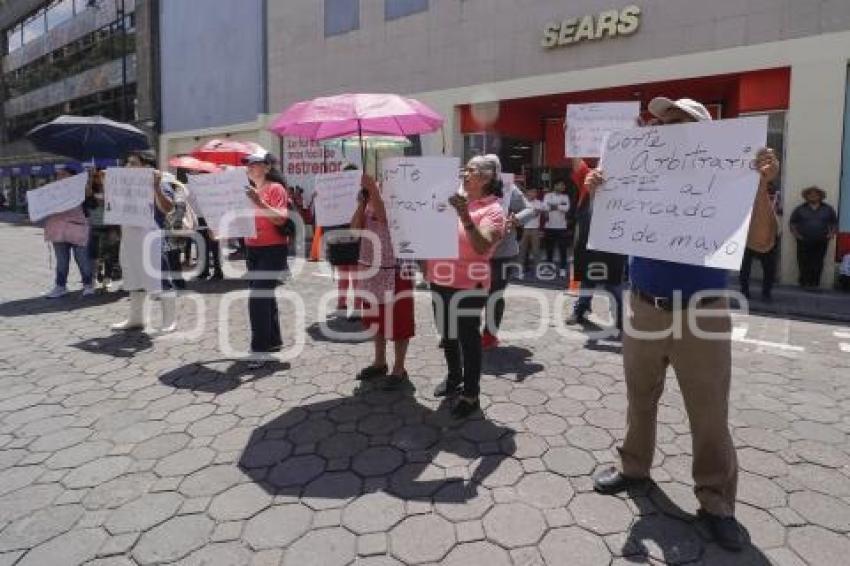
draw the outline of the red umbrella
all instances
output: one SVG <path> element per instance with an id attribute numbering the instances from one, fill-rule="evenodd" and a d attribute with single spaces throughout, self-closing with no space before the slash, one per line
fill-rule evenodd
<path id="1" fill-rule="evenodd" d="M 168 163 L 171 167 L 193 171 L 209 173 L 219 172 L 220 168 L 217 164 L 207 161 L 203 161 L 191 156 L 185 155 L 179 155 L 171 158 Z"/>
<path id="2" fill-rule="evenodd" d="M 261 146 L 253 142 L 244 142 L 236 140 L 226 139 L 227 140 L 213 139 L 194 149 L 190 155 L 200 160 L 206 161 L 221 165 L 241 165 L 242 158 L 256 152 L 263 152 L 266 150 Z"/>

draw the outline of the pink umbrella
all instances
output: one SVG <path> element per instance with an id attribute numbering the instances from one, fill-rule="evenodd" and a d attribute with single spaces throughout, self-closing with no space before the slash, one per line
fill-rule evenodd
<path id="1" fill-rule="evenodd" d="M 272 124 L 269 129 L 281 136 L 295 136 L 318 140 L 350 136 L 377 135 L 405 136 L 433 132 L 442 126 L 443 118 L 433 110 L 419 101 L 393 94 L 342 94 L 337 96 L 323 97 L 297 103 L 287 108 Z"/>
<path id="2" fill-rule="evenodd" d="M 232 139 L 213 139 L 192 150 L 190 155 L 200 160 L 206 161 L 221 165 L 240 165 L 242 157 L 260 151 L 265 151 L 259 144 L 252 142 L 245 142 Z"/>
<path id="3" fill-rule="evenodd" d="M 168 163 L 170 167 L 186 169 L 193 171 L 197 171 L 209 173 L 219 172 L 220 168 L 217 164 L 206 161 L 203 161 L 191 156 L 185 155 L 179 155 L 171 158 Z"/>

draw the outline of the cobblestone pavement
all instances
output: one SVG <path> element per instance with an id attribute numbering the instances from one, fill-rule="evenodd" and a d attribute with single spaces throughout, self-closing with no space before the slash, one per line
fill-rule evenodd
<path id="1" fill-rule="evenodd" d="M 172 338 L 110 333 L 108 326 L 127 311 L 127 297 L 116 294 L 85 300 L 77 293 L 55 302 L 37 297 L 51 285 L 47 251 L 37 229 L 0 224 L 0 557 L 0 565 L 41 566 L 83 564 L 289 565 L 300 566 L 431 564 L 503 566 L 625 564 L 629 562 L 715 564 L 840 564 L 850 556 L 850 357 L 847 330 L 831 325 L 744 316 L 736 317 L 731 420 L 741 466 L 738 514 L 753 544 L 740 556 L 723 553 L 694 519 L 697 504 L 691 490 L 688 424 L 674 379 L 668 380 L 660 410 L 654 488 L 630 498 L 594 495 L 588 474 L 612 461 L 623 432 L 625 399 L 621 365 L 616 343 L 588 343 L 580 333 L 546 327 L 544 336 L 510 337 L 499 350 L 485 354 L 484 419 L 455 425 L 429 393 L 445 372 L 425 294 L 418 299 L 418 335 L 411 345 L 409 369 L 417 391 L 399 394 L 357 387 L 351 376 L 369 361 L 370 346 L 351 335 L 352 325 L 333 323 L 349 338 L 329 339 L 318 326 L 315 302 L 332 284 L 312 265 L 283 288 L 309 299 L 302 317 L 292 301 L 281 301 L 287 346 L 307 329 L 302 352 L 286 363 L 256 373 L 219 351 L 220 339 L 244 350 L 247 337 L 244 302 L 222 306 L 222 293 L 242 288 L 239 280 L 197 286 L 180 300 L 182 334 Z M 540 319 L 534 297 L 515 294 L 509 300 L 506 330 L 537 327 Z M 547 309 L 563 314 L 562 293 L 541 291 Z M 199 319 L 195 306 L 204 302 L 206 317 Z"/>

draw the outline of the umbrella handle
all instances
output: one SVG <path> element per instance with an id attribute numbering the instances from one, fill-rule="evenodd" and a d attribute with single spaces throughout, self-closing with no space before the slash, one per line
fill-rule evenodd
<path id="1" fill-rule="evenodd" d="M 446 156 L 446 138 L 445 133 L 444 126 L 441 125 L 440 129 L 442 138 L 442 154 Z"/>

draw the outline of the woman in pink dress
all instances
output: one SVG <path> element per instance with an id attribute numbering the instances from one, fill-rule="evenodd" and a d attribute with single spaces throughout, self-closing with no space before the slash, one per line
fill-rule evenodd
<path id="1" fill-rule="evenodd" d="M 359 261 L 360 277 L 356 279 L 357 297 L 363 301 L 362 319 L 364 327 L 374 332 L 374 359 L 372 364 L 357 374 L 357 380 L 363 380 L 386 376 L 385 390 L 399 389 L 410 385 L 405 363 L 408 345 L 415 332 L 413 289 L 412 281 L 400 267 L 393 254 L 386 211 L 377 184 L 372 177 L 363 174 L 362 181 L 363 189 L 358 202 L 358 207 L 352 219 L 351 228 L 370 232 L 375 238 L 361 237 Z M 395 355 L 392 370 L 389 374 L 386 353 L 387 340 L 393 342 Z"/>

